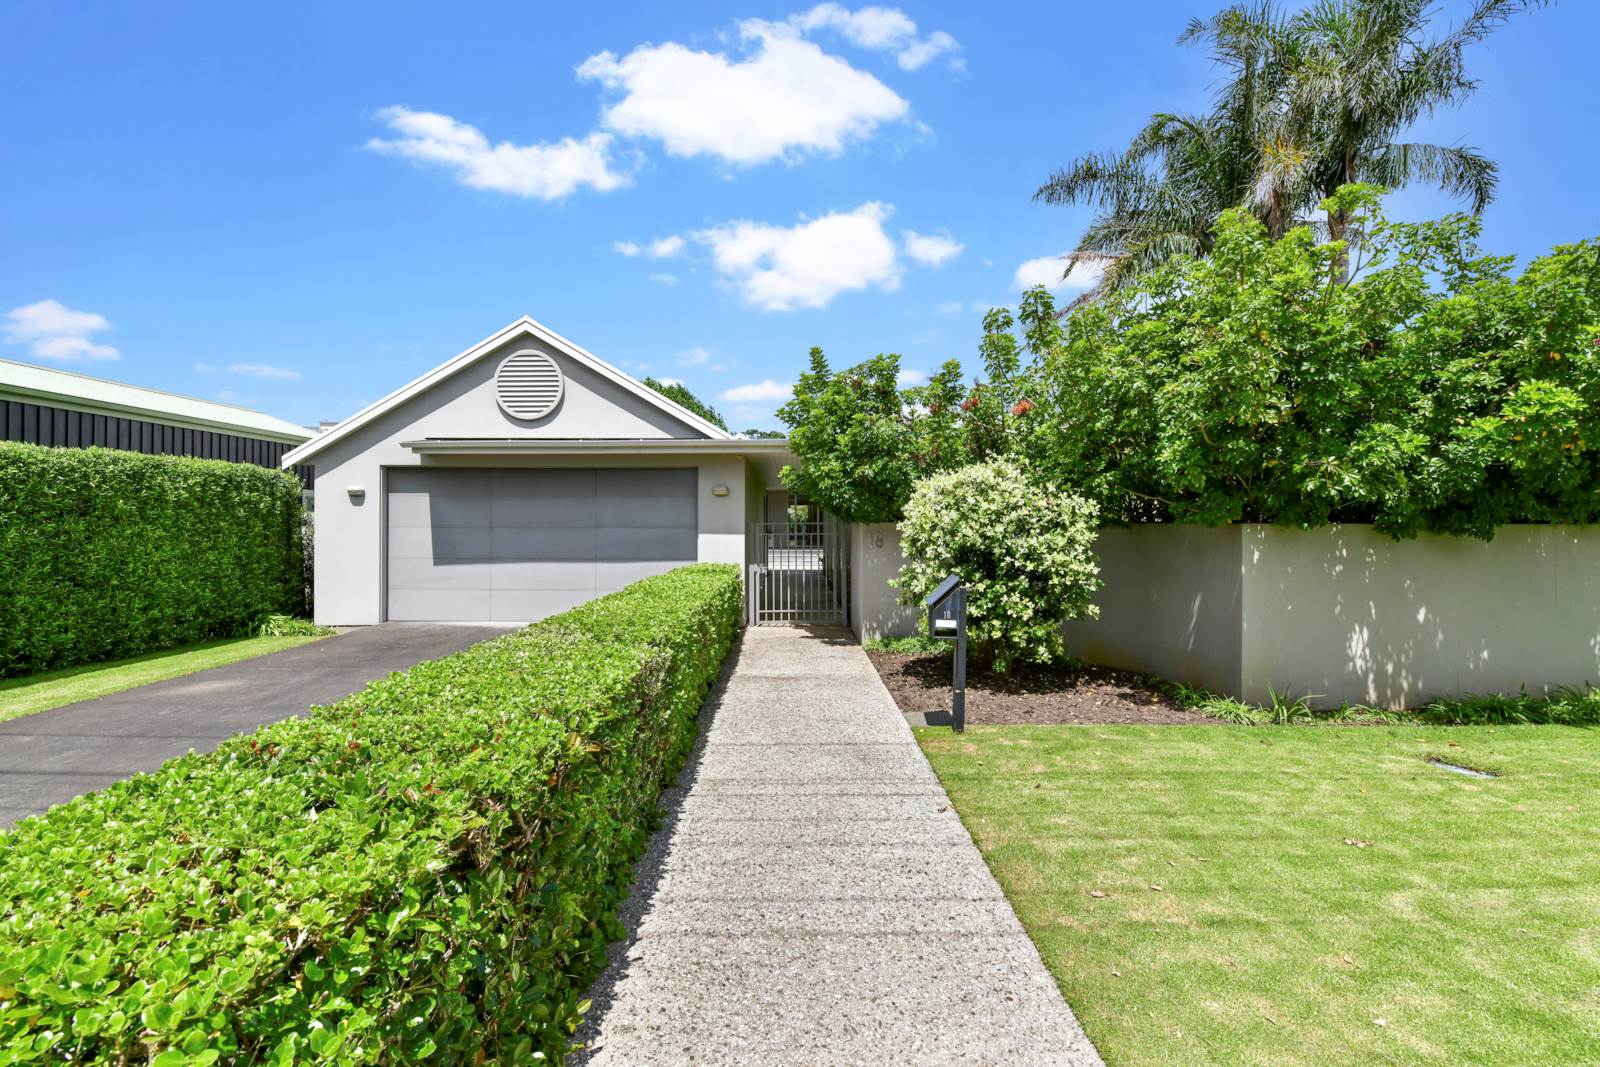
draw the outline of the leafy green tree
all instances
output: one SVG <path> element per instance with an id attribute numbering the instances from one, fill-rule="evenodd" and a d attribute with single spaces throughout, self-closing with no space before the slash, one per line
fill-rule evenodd
<path id="1" fill-rule="evenodd" d="M 1048 663 L 1062 654 L 1062 623 L 1069 619 L 1097 617 L 1091 598 L 1100 585 L 1093 547 L 1098 527 L 1098 514 L 1093 503 L 1032 477 L 1012 459 L 1002 457 L 935 474 L 919 481 L 904 510 L 901 547 L 907 562 L 893 581 L 907 604 L 917 604 L 951 572 L 963 577 L 968 593 L 968 627 L 976 658 L 1004 671 L 1015 658 Z"/>
<path id="2" fill-rule="evenodd" d="M 1157 113 L 1122 152 L 1085 155 L 1052 175 L 1034 196 L 1050 204 L 1089 204 L 1099 209 L 1067 266 L 1088 262 L 1105 268 L 1096 296 L 1132 283 L 1138 275 L 1176 256 L 1209 255 L 1216 220 L 1225 209 L 1246 207 L 1276 239 L 1304 220 L 1344 184 L 1369 181 L 1392 189 L 1423 181 L 1465 199 L 1478 214 L 1492 201 L 1497 185 L 1497 166 L 1473 148 L 1405 141 L 1404 134 L 1414 123 L 1470 97 L 1477 84 L 1466 69 L 1466 49 L 1515 16 L 1550 0 L 1478 0 L 1460 25 L 1430 40 L 1431 0 L 1320 0 L 1292 16 L 1271 0 L 1233 5 L 1209 19 L 1192 21 L 1179 41 L 1206 44 L 1224 76 L 1210 111 L 1200 115 Z M 1348 237 L 1349 219 L 1335 210 L 1325 216 L 1330 236 Z"/>
<path id="3" fill-rule="evenodd" d="M 1600 245 L 1593 241 L 1560 247 L 1513 278 L 1511 258 L 1482 255 L 1476 245 L 1480 222 L 1468 213 L 1420 224 L 1389 223 L 1381 214 L 1377 189 L 1347 186 L 1320 206 L 1362 229 L 1366 241 L 1347 268 L 1345 242 L 1319 241 L 1308 226 L 1275 240 L 1249 211 L 1233 209 L 1220 218 L 1209 258 L 1178 257 L 1127 289 L 1070 315 L 1062 342 L 1040 357 L 1031 374 L 1041 432 L 1020 437 L 1020 447 L 1047 477 L 1096 499 L 1109 519 L 1127 521 L 1156 516 L 1208 525 L 1247 521 L 1309 526 L 1339 521 L 1368 522 L 1397 537 L 1427 531 L 1488 537 L 1506 522 L 1600 522 L 1600 454 L 1592 447 L 1600 428 Z"/>
<path id="4" fill-rule="evenodd" d="M 700 399 L 691 391 L 679 382 L 664 382 L 651 376 L 647 376 L 641 380 L 643 384 L 723 430 L 728 432 L 728 427 L 720 413 Z"/>
<path id="5" fill-rule="evenodd" d="M 782 439 L 786 436 L 782 431 L 751 428 L 739 432 L 739 436 L 749 439 L 758 440 L 771 440 Z"/>

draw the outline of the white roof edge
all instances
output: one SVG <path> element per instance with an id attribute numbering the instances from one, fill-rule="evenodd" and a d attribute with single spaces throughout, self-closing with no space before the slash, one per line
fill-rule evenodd
<path id="1" fill-rule="evenodd" d="M 420 454 L 472 454 L 549 453 L 572 454 L 616 452 L 641 453 L 664 452 L 712 452 L 716 453 L 785 452 L 789 451 L 787 439 L 694 439 L 672 438 L 608 439 L 506 438 L 427 438 L 401 441 L 401 447 Z"/>
<path id="2" fill-rule="evenodd" d="M 0 359 L 0 394 L 96 413 L 119 413 L 143 419 L 225 431 L 244 436 L 263 437 L 298 445 L 316 436 L 314 430 L 250 408 L 111 380 L 56 368 Z"/>
<path id="3" fill-rule="evenodd" d="M 286 467 L 306 462 L 309 457 L 468 366 L 522 330 L 543 340 L 565 355 L 587 365 L 641 399 L 645 400 L 714 440 L 733 440 L 731 435 L 536 321 L 530 316 L 524 315 L 491 335 L 339 423 L 333 428 L 285 454 L 281 464 Z"/>

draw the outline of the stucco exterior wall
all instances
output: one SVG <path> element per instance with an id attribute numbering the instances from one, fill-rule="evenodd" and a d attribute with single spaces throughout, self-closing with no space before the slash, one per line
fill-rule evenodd
<path id="1" fill-rule="evenodd" d="M 1095 598 L 1100 619 L 1068 622 L 1063 628 L 1068 652 L 1091 662 L 1145 672 L 1218 692 L 1233 693 L 1240 683 L 1241 639 L 1239 616 L 1242 594 L 1240 527 L 1214 528 L 1166 524 L 1103 529 L 1095 542 L 1103 586 Z"/>
<path id="2" fill-rule="evenodd" d="M 917 609 L 900 605 L 897 600 L 898 591 L 887 584 L 888 579 L 897 576 L 904 560 L 900 547 L 900 532 L 894 523 L 862 524 L 851 524 L 851 550 L 850 607 L 851 627 L 859 640 L 913 635 L 921 630 L 921 614 Z"/>
<path id="3" fill-rule="evenodd" d="M 1491 542 L 1433 535 L 1397 543 L 1365 526 L 1341 526 L 1304 530 L 1250 525 L 1242 528 L 1241 692 L 1246 700 L 1265 701 L 1269 688 L 1312 696 L 1321 707 L 1346 701 L 1393 708 L 1415 705 L 1442 694 L 1528 691 L 1540 695 L 1552 687 L 1600 682 L 1600 528 L 1525 525 L 1502 527 Z"/>
<path id="4" fill-rule="evenodd" d="M 1096 544 L 1104 587 L 1096 597 L 1102 617 L 1065 625 L 1067 650 L 1087 660 L 1149 673 L 1262 704 L 1277 690 L 1328 708 L 1345 701 L 1389 708 L 1414 706 L 1436 696 L 1520 690 L 1541 694 L 1553 688 L 1600 682 L 1600 528 L 1513 526 L 1502 528 L 1492 542 L 1432 535 L 1398 543 L 1362 525 L 1308 530 L 1248 524 L 1217 528 L 1163 524 L 1103 530 Z M 917 632 L 917 613 L 898 606 L 886 581 L 902 563 L 894 526 L 856 526 L 852 529 L 852 617 L 858 638 Z"/>
<path id="5" fill-rule="evenodd" d="M 704 456 L 419 456 L 401 443 L 422 438 L 486 438 L 503 437 L 664 439 L 700 437 L 695 431 L 559 353 L 548 349 L 566 378 L 563 402 L 548 416 L 534 422 L 515 421 L 501 411 L 494 396 L 494 374 L 503 355 L 532 345 L 524 338 L 511 343 L 326 448 L 316 456 L 317 517 L 315 526 L 317 622 L 329 625 L 365 625 L 383 621 L 385 470 L 400 467 L 464 468 L 551 467 L 697 468 L 698 559 L 743 565 L 747 484 L 746 461 L 737 455 Z M 711 489 L 718 485 L 728 486 L 728 496 L 713 496 Z"/>

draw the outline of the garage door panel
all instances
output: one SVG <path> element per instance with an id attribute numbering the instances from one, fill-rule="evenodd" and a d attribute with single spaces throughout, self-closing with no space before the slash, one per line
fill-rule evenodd
<path id="1" fill-rule="evenodd" d="M 390 493 L 418 493 L 439 496 L 489 496 L 492 488 L 492 472 L 484 470 L 462 470 L 439 468 L 395 468 L 388 471 L 387 485 Z"/>
<path id="2" fill-rule="evenodd" d="M 603 528 L 595 531 L 595 552 L 598 560 L 625 561 L 638 561 L 692 559 L 697 555 L 697 539 L 695 531 L 674 527 L 639 527 L 635 528 Z"/>
<path id="3" fill-rule="evenodd" d="M 493 620 L 491 592 L 487 590 L 418 590 L 396 589 L 389 589 L 389 619 L 396 621 L 449 621 L 472 622 Z"/>
<path id="4" fill-rule="evenodd" d="M 695 470 L 467 470 L 432 468 L 390 472 L 387 482 L 388 617 L 395 620 L 488 621 L 520 622 L 556 614 L 601 594 L 694 561 L 698 552 Z"/>
<path id="5" fill-rule="evenodd" d="M 499 590 L 526 590 L 541 589 L 564 590 L 593 590 L 596 586 L 596 564 L 587 560 L 554 562 L 511 562 L 499 561 L 494 564 L 491 588 Z"/>
<path id="6" fill-rule="evenodd" d="M 591 528 L 562 528 L 540 529 L 518 528 L 497 528 L 492 531 L 492 558 L 498 562 L 528 562 L 570 560 L 592 561 L 595 557 L 595 530 Z"/>
<path id="7" fill-rule="evenodd" d="M 601 561 L 595 565 L 595 586 L 598 593 L 614 592 L 634 582 L 664 573 L 695 561 L 693 560 L 658 560 L 629 562 Z"/>
<path id="8" fill-rule="evenodd" d="M 592 529 L 597 524 L 598 501 L 591 497 L 496 497 L 493 501 L 492 514 L 494 527 L 546 528 L 579 527 Z"/>
<path id="9" fill-rule="evenodd" d="M 659 470 L 618 469 L 597 471 L 597 497 L 687 497 L 693 499 L 697 475 L 694 469 L 663 469 Z"/>
<path id="10" fill-rule="evenodd" d="M 489 621 L 512 622 L 541 619 L 570 609 L 594 598 L 594 590 L 494 590 L 492 594 L 491 613 L 488 617 Z"/>
<path id="11" fill-rule="evenodd" d="M 428 558 L 400 558 L 391 558 L 389 572 L 389 589 L 427 590 L 456 588 L 480 590 L 491 589 L 495 565 L 488 560 L 440 563 Z"/>
<path id="12" fill-rule="evenodd" d="M 492 515 L 491 500 L 487 497 L 441 496 L 422 493 L 391 493 L 389 497 L 389 526 L 394 527 L 485 527 L 491 524 Z"/>
<path id="13" fill-rule="evenodd" d="M 596 526 L 634 528 L 641 527 L 676 527 L 691 531 L 695 529 L 697 516 L 695 502 L 691 496 L 634 498 L 602 497 L 596 501 Z"/>
<path id="14" fill-rule="evenodd" d="M 580 497 L 593 498 L 596 494 L 596 472 L 590 469 L 558 470 L 512 470 L 491 471 L 493 496 L 501 498 Z"/>
<path id="15" fill-rule="evenodd" d="M 389 555 L 391 559 L 411 558 L 432 560 L 438 562 L 488 561 L 492 558 L 492 538 L 490 529 L 461 527 L 433 529 L 427 527 L 394 527 L 389 533 Z"/>

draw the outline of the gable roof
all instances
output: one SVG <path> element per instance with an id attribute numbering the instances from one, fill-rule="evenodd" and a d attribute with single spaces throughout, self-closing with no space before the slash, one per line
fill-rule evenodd
<path id="1" fill-rule="evenodd" d="M 306 462 L 312 456 L 411 399 L 470 366 L 492 351 L 521 335 L 526 335 L 544 342 L 556 351 L 582 365 L 713 440 L 732 440 L 731 435 L 526 315 L 346 419 L 328 431 L 285 454 L 281 462 L 285 467 Z"/>

